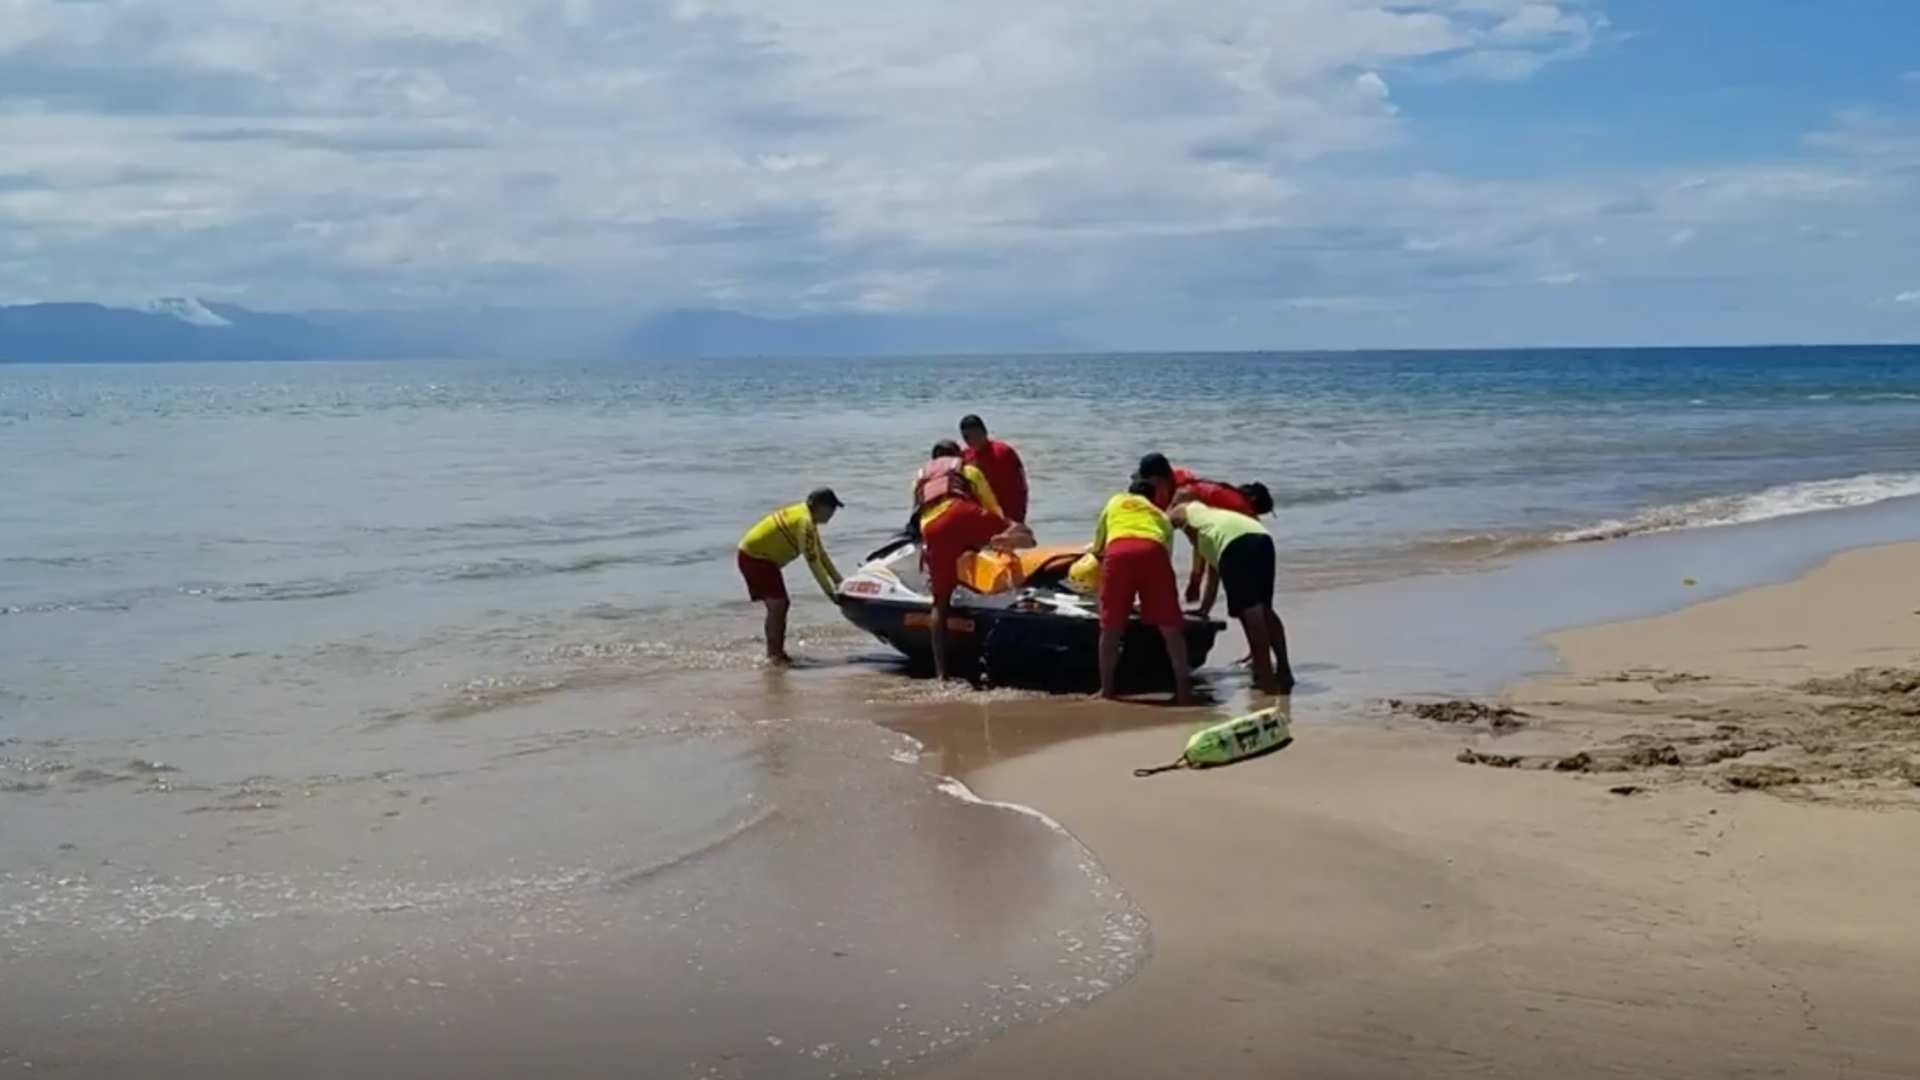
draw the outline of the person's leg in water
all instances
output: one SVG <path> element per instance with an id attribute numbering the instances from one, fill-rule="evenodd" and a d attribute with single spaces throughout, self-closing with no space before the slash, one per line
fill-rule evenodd
<path id="1" fill-rule="evenodd" d="M 1192 678 L 1183 625 L 1169 627 L 1163 626 L 1159 628 L 1163 636 L 1175 682 L 1175 703 L 1179 705 L 1190 705 L 1195 703 L 1192 682 Z"/>
<path id="2" fill-rule="evenodd" d="M 950 588 L 935 592 L 930 612 L 930 629 L 935 675 L 937 680 L 944 683 L 948 680 L 948 635 L 947 616 L 952 594 Z"/>
<path id="3" fill-rule="evenodd" d="M 1261 605 L 1252 605 L 1239 612 L 1238 616 L 1247 637 L 1254 686 L 1264 693 L 1275 693 L 1274 670 L 1270 657 L 1268 610 Z"/>
<path id="4" fill-rule="evenodd" d="M 1227 589 L 1230 615 L 1241 621 L 1249 645 L 1249 655 L 1243 663 L 1251 664 L 1254 686 L 1264 693 L 1281 694 L 1291 691 L 1294 680 L 1286 663 L 1284 635 L 1272 610 L 1276 561 L 1273 543 L 1267 535 L 1248 535 L 1233 540 L 1222 553 L 1220 572 Z"/>
<path id="5" fill-rule="evenodd" d="M 1296 679 L 1291 667 L 1286 632 L 1282 620 L 1272 608 L 1268 607 L 1265 611 L 1276 676 L 1276 692 L 1282 694 L 1290 693 L 1296 685 Z"/>
<path id="6" fill-rule="evenodd" d="M 1118 700 L 1117 685 L 1117 671 L 1125 633 L 1124 628 L 1110 629 L 1103 625 L 1099 633 L 1098 652 L 1100 687 L 1099 697 L 1111 700 Z"/>
<path id="7" fill-rule="evenodd" d="M 945 514 L 923 529 L 922 536 L 924 564 L 931 598 L 929 630 L 935 678 L 942 683 L 949 678 L 949 648 L 948 615 L 953 591 L 957 584 L 955 565 L 963 547 L 957 535 L 966 506 L 951 507 Z"/>
<path id="8" fill-rule="evenodd" d="M 765 604 L 764 634 L 767 658 L 770 662 L 784 665 L 792 662 L 784 649 L 790 603 L 781 569 L 778 565 L 740 552 L 737 557 L 737 566 L 746 586 L 749 599 Z"/>
<path id="9" fill-rule="evenodd" d="M 1123 545 L 1110 546 L 1103 559 L 1098 589 L 1097 608 L 1099 617 L 1098 662 L 1100 684 L 1099 697 L 1110 700 L 1118 700 L 1117 675 L 1127 627 L 1130 620 L 1137 586 L 1135 574 Z"/>
<path id="10" fill-rule="evenodd" d="M 1144 541 L 1137 548 L 1128 543 L 1126 558 L 1132 567 L 1134 586 L 1140 596 L 1141 619 L 1161 631 L 1176 687 L 1175 702 L 1183 705 L 1193 703 L 1191 673 L 1185 638 L 1185 617 L 1182 607 L 1178 581 L 1170 547 Z"/>
<path id="11" fill-rule="evenodd" d="M 949 652 L 950 632 L 947 621 L 954 589 L 958 586 L 957 563 L 963 552 L 989 547 L 1011 550 L 1034 546 L 1031 532 L 1024 526 L 1011 526 L 1002 518 L 970 503 L 950 509 L 922 533 L 932 597 L 930 631 L 937 679 L 945 682 L 949 677 Z"/>
<path id="12" fill-rule="evenodd" d="M 766 652 L 767 659 L 774 664 L 788 665 L 793 662 L 785 650 L 785 641 L 790 601 L 785 598 L 768 598 L 763 601 L 766 607 L 765 624 Z"/>

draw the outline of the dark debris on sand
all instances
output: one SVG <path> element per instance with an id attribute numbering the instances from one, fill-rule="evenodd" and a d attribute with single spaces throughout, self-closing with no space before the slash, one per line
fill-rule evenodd
<path id="1" fill-rule="evenodd" d="M 1454 725 L 1484 725 L 1496 732 L 1514 730 L 1525 726 L 1522 720 L 1530 718 L 1529 714 L 1507 706 L 1496 706 L 1468 700 L 1453 700 L 1441 702 L 1409 702 L 1398 699 L 1388 699 L 1387 704 L 1395 713 L 1410 714 L 1425 721 Z"/>
<path id="2" fill-rule="evenodd" d="M 1910 699 L 1908 703 L 1916 712 L 1920 712 L 1920 671 L 1881 668 L 1877 669 L 1859 669 L 1842 677 L 1807 680 L 1797 688 L 1806 694 L 1851 699 L 1874 698 L 1882 699 L 1904 697 Z"/>
<path id="3" fill-rule="evenodd" d="M 1920 669 L 1868 668 L 1837 677 L 1810 680 L 1791 687 L 1762 688 L 1672 717 L 1693 727 L 1692 731 L 1666 724 L 1658 732 L 1629 732 L 1610 744 L 1527 756 L 1485 754 L 1468 748 L 1457 755 L 1458 762 L 1498 768 L 1522 768 L 1573 774 L 1637 774 L 1667 783 L 1692 780 L 1726 792 L 1768 792 L 1790 798 L 1916 805 L 1914 794 L 1920 787 Z M 1470 723 L 1495 711 L 1472 703 L 1447 703 L 1433 716 L 1415 706 L 1416 715 L 1453 723 Z M 1647 789 L 1643 784 L 1620 784 L 1608 789 L 1616 794 L 1635 794 Z"/>

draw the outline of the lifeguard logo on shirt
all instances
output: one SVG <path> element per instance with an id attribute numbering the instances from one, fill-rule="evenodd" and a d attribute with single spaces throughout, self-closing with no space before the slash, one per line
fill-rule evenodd
<path id="1" fill-rule="evenodd" d="M 842 583 L 842 591 L 848 594 L 867 596 L 878 595 L 883 592 L 883 586 L 877 582 L 865 580 L 849 580 Z"/>

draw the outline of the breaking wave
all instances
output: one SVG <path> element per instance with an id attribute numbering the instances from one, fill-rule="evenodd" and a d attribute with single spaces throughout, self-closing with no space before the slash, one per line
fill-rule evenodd
<path id="1" fill-rule="evenodd" d="M 1601 541 L 1651 533 L 1749 523 L 1803 514 L 1864 506 L 1899 498 L 1920 496 L 1920 473 L 1872 473 L 1853 477 L 1782 485 L 1753 493 L 1714 497 L 1649 509 L 1629 518 L 1611 520 L 1554 534 L 1553 541 L 1563 543 Z"/>

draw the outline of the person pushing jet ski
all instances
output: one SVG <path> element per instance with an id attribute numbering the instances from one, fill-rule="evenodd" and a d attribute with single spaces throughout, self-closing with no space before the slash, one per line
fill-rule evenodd
<path id="1" fill-rule="evenodd" d="M 913 499 L 931 595 L 930 626 L 936 678 L 947 680 L 947 614 L 958 579 L 957 562 L 963 553 L 988 546 L 1031 547 L 1034 541 L 1025 527 L 1011 524 L 1004 515 L 1002 506 L 981 467 L 965 462 L 959 445 L 948 439 L 933 446 L 929 461 L 916 472 L 913 484 Z"/>
<path id="2" fill-rule="evenodd" d="M 792 663 L 784 646 L 790 602 L 782 569 L 796 559 L 804 558 L 821 588 L 831 601 L 842 579 L 823 546 L 817 529 L 831 521 L 837 510 L 844 505 L 829 487 L 812 491 L 804 501 L 781 508 L 764 517 L 746 532 L 737 547 L 737 566 L 748 588 L 749 599 L 766 605 L 765 632 L 768 661 L 782 665 Z"/>
<path id="3" fill-rule="evenodd" d="M 1154 483 L 1153 503 L 1164 511 L 1170 508 L 1177 497 L 1183 494 L 1207 506 L 1255 518 L 1271 513 L 1275 509 L 1272 497 L 1264 483 L 1233 485 L 1201 478 L 1188 469 L 1172 466 L 1165 455 L 1155 452 L 1141 457 L 1135 476 Z M 1199 602 L 1206 565 L 1196 546 L 1185 592 L 1186 602 Z"/>
<path id="4" fill-rule="evenodd" d="M 1171 557 L 1173 524 L 1153 501 L 1153 482 L 1137 478 L 1128 491 L 1111 497 L 1100 515 L 1091 550 L 1101 563 L 1098 603 L 1099 617 L 1099 667 L 1102 698 L 1117 698 L 1116 683 L 1124 637 L 1136 596 L 1140 602 L 1141 621 L 1161 631 L 1176 684 L 1176 703 L 1192 704 L 1193 696 L 1180 599 Z"/>
<path id="5" fill-rule="evenodd" d="M 1189 490 L 1177 495 L 1168 516 L 1175 527 L 1183 529 L 1195 545 L 1196 557 L 1208 567 L 1205 595 L 1198 610 L 1202 616 L 1209 616 L 1221 585 L 1225 583 L 1229 616 L 1240 621 L 1247 636 L 1255 686 L 1265 693 L 1290 695 L 1296 683 L 1289 661 L 1285 629 L 1273 606 L 1276 560 L 1273 538 L 1253 516 L 1210 506 Z"/>

